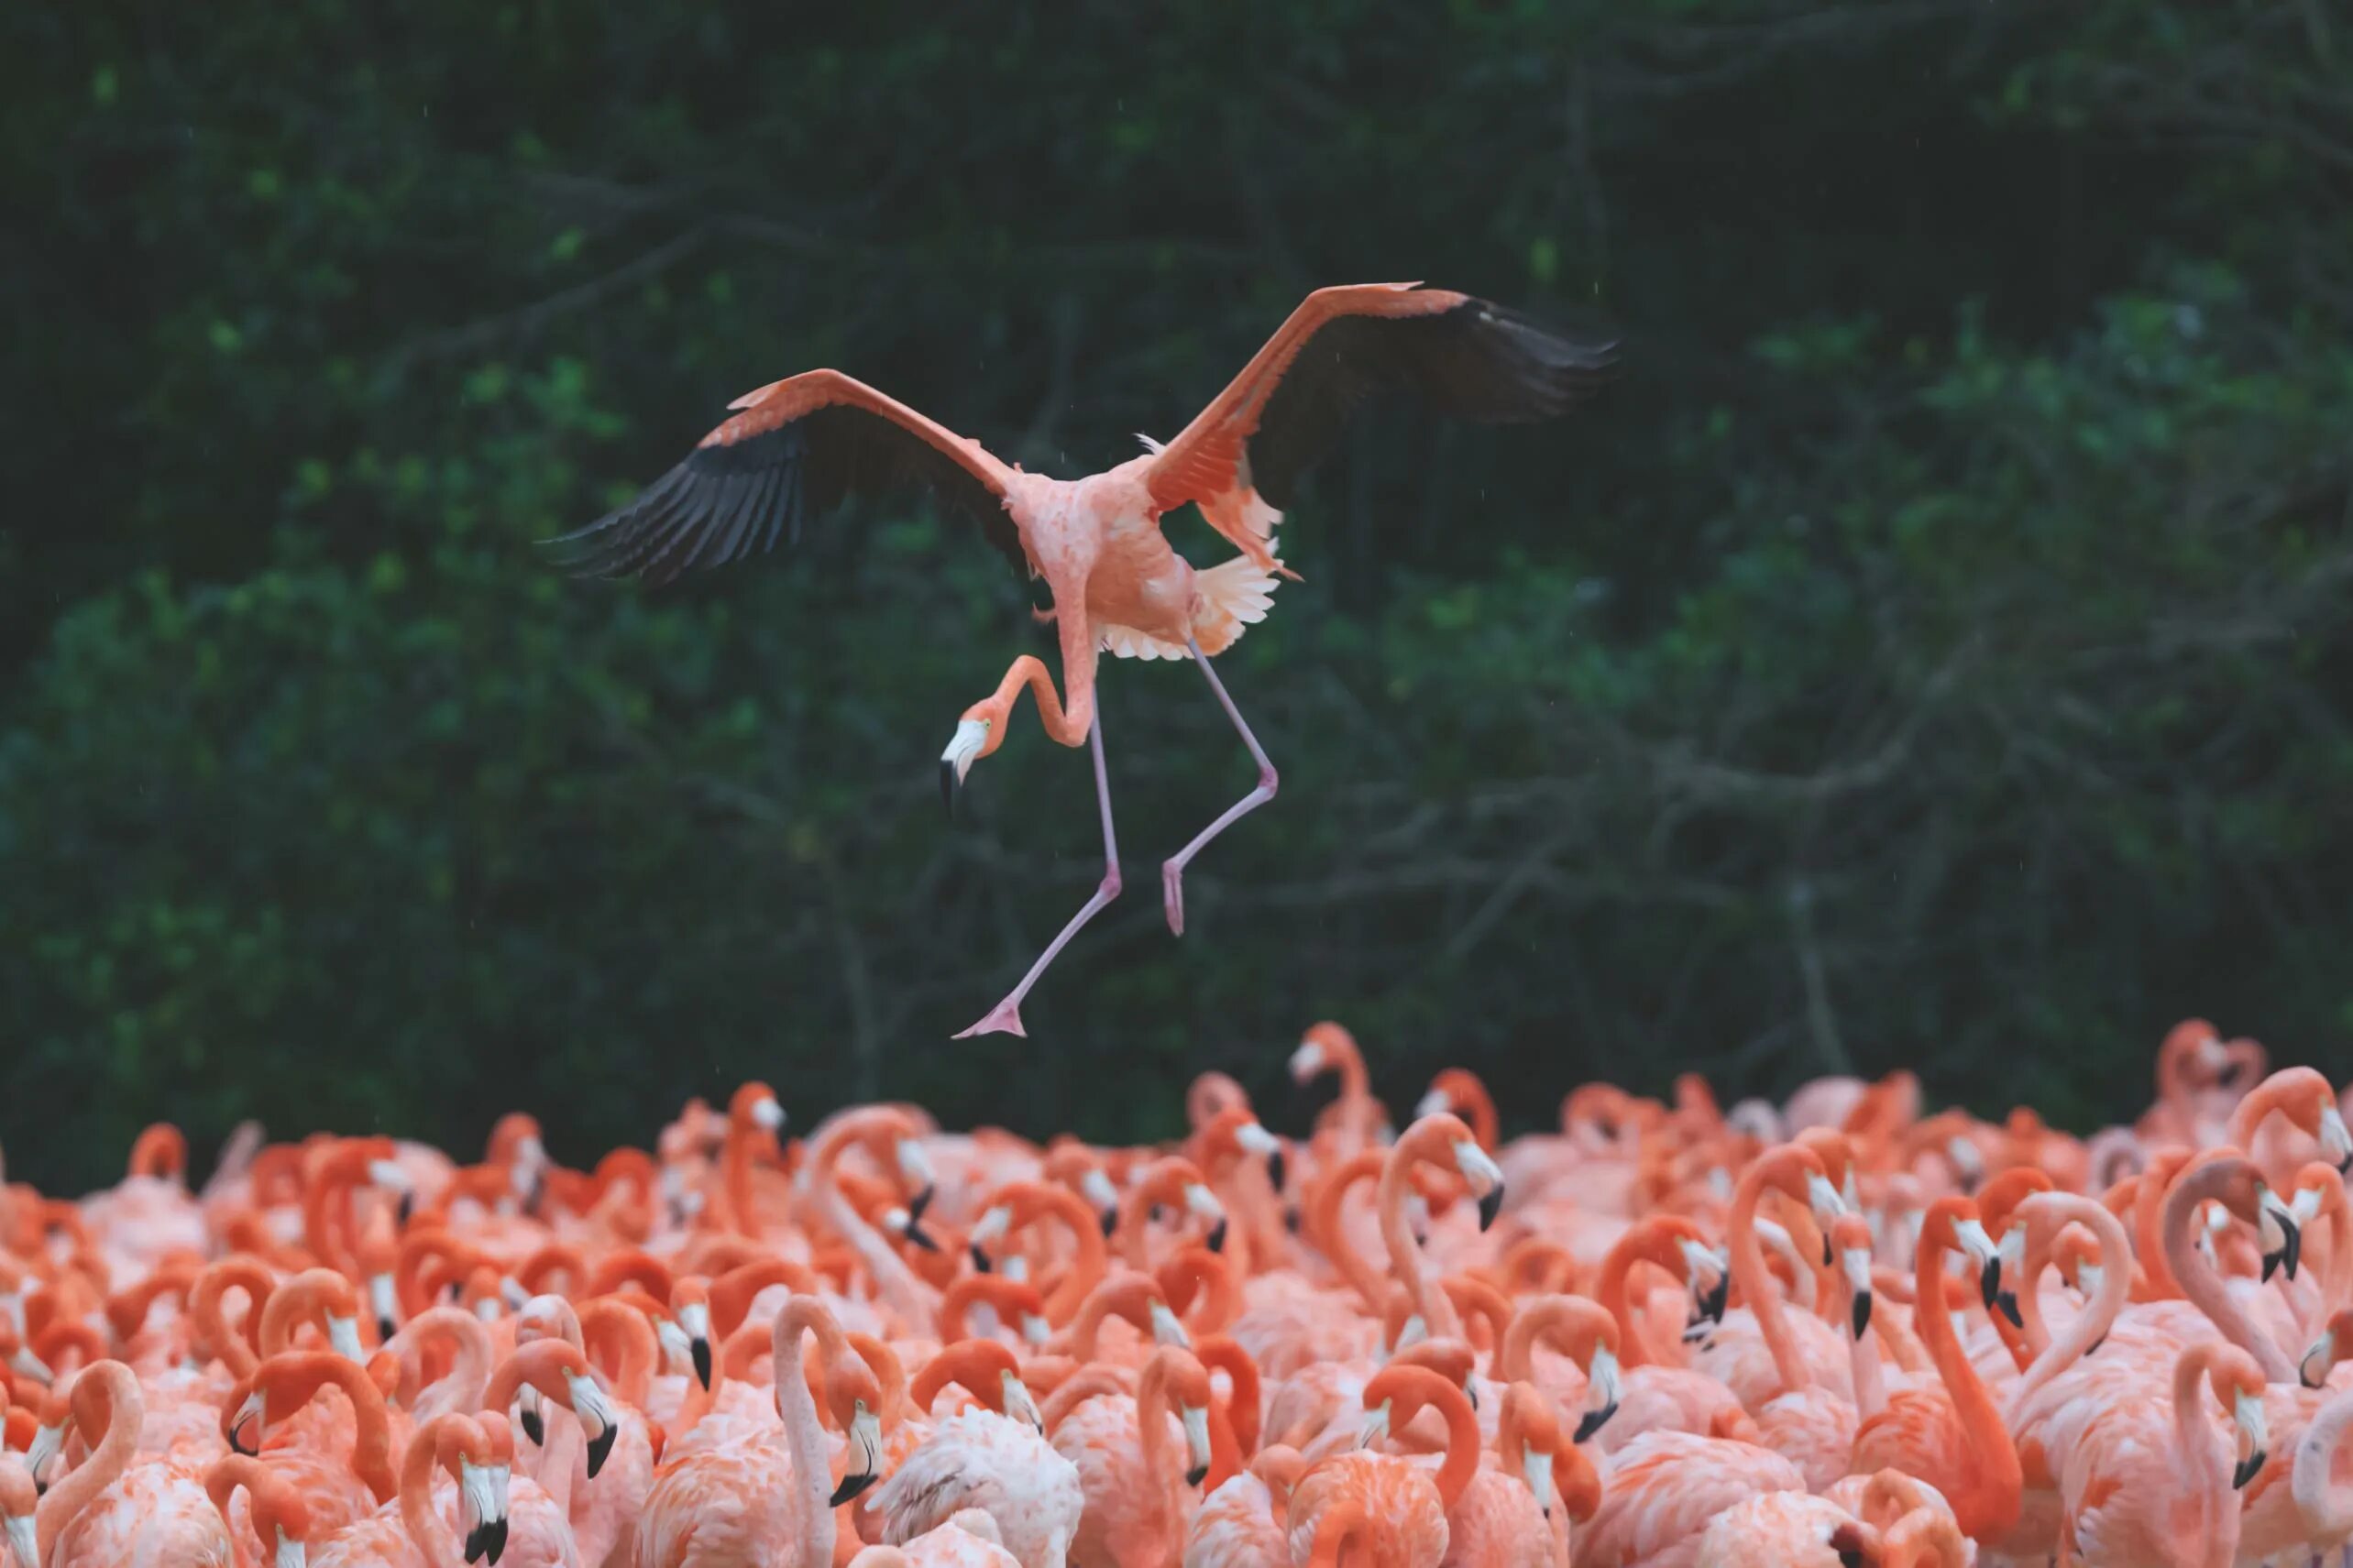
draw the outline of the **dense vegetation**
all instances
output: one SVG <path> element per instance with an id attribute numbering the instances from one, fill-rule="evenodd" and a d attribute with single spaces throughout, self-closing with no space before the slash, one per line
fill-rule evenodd
<path id="1" fill-rule="evenodd" d="M 1588 1075 L 1653 1088 L 1691 1065 L 1732 1091 L 1908 1061 L 1941 1096 L 2101 1119 L 2143 1101 L 2154 1039 L 2188 1011 L 2263 1036 L 2281 1058 L 2347 1061 L 2353 881 L 2353 32 L 2302 0 L 1901 0 L 1193 6 L 800 7 L 291 0 L 273 7 L 27 7 L 0 19 L 0 289 L 15 364 L 0 525 L 0 1036 L 10 1168 L 60 1182 L 104 1177 L 141 1121 L 399 1129 L 465 1144 L 512 1103 L 541 1110 L 562 1154 L 638 1139 L 681 1097 L 764 1075 L 799 1114 L 884 1088 L 962 1119 L 1129 1137 L 1166 1132 L 1184 1078 L 1223 1065 L 1270 1097 L 1302 1025 L 1332 1014 L 1358 1027 L 1397 1102 L 1445 1060 L 1482 1068 L 1527 1124 Z M 1222 665 L 1283 769 L 1283 794 L 1198 866 L 1182 943 L 1161 928 L 1155 864 L 1248 783 L 1248 763 L 1190 671 L 1114 665 L 1105 718 L 1131 890 L 1029 1003 L 1034 1042 L 946 1043 L 1011 980 L 1097 874 L 1087 768 L 1031 724 L 974 773 L 972 822 L 941 823 L 933 765 L 955 717 L 1038 632 L 993 556 L 910 510 L 849 521 L 807 553 L 652 598 L 557 579 L 530 546 L 660 472 L 737 392 L 812 364 L 843 366 L 1031 466 L 1081 472 L 1172 432 L 1315 282 L 1425 277 L 1545 311 L 1603 308 L 1627 331 L 1626 377 L 1588 417 L 1531 434 L 1372 421 L 1323 472 L 1284 552 L 1306 576 Z M 1189 517 L 1171 528 L 1199 561 L 1225 552 Z"/>

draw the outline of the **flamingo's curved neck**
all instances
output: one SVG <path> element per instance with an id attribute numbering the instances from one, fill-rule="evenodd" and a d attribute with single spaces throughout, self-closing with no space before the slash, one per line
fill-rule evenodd
<path id="1" fill-rule="evenodd" d="M 803 1332 L 812 1326 L 789 1306 L 775 1329 L 776 1396 L 783 1418 L 786 1445 L 794 1462 L 785 1485 L 798 1491 L 797 1509 L 799 1523 L 796 1568 L 832 1568 L 839 1520 L 830 1502 L 830 1456 L 806 1376 L 798 1376 Z"/>
<path id="2" fill-rule="evenodd" d="M 398 1487 L 399 1512 L 402 1524 L 428 1568 L 459 1568 L 461 1550 L 454 1532 L 433 1504 L 432 1486 L 438 1437 L 432 1422 L 419 1426 L 405 1455 Z"/>
<path id="3" fill-rule="evenodd" d="M 2088 1202 L 2070 1212 L 2093 1233 L 2099 1244 L 2103 1264 L 2098 1292 L 2059 1337 L 2051 1342 L 2026 1370 L 2009 1396 L 2008 1410 L 2013 1421 L 2020 1417 L 2029 1400 L 2047 1384 L 2093 1349 L 2112 1328 L 2130 1295 L 2130 1270 L 2123 1264 L 2131 1255 L 2123 1224 L 2103 1206 Z M 2033 1282 L 2021 1287 L 2020 1297 L 2023 1302 Z"/>
<path id="4" fill-rule="evenodd" d="M 1378 1190 L 1379 1225 L 1389 1255 L 1392 1275 L 1405 1288 L 1416 1312 L 1423 1317 L 1433 1338 L 1461 1338 L 1463 1333 L 1459 1315 L 1444 1291 L 1432 1288 L 1426 1266 L 1403 1212 L 1413 1163 L 1424 1157 L 1420 1143 L 1409 1136 L 1393 1146 L 1382 1165 Z"/>
<path id="5" fill-rule="evenodd" d="M 1677 1273 L 1683 1271 L 1679 1251 L 1671 1234 L 1646 1223 L 1638 1223 L 1625 1234 L 1605 1256 L 1596 1283 L 1595 1299 L 1609 1312 L 1618 1326 L 1621 1366 L 1630 1369 L 1655 1364 L 1656 1359 L 1633 1312 L 1628 1291 L 1629 1274 L 1635 1263 L 1647 1262 Z"/>
<path id="6" fill-rule="evenodd" d="M 1915 1329 L 1949 1394 L 1971 1457 L 1966 1487 L 1949 1496 L 1964 1533 L 1980 1538 L 2005 1532 L 2015 1524 L 2022 1496 L 2023 1475 L 2013 1439 L 1956 1333 L 1946 1288 L 1945 1258 L 1948 1250 L 1930 1230 L 1924 1230 L 1917 1253 Z"/>
<path id="7" fill-rule="evenodd" d="M 1314 1229 L 1329 1261 L 1358 1296 L 1367 1312 L 1380 1312 L 1383 1309 L 1383 1291 L 1380 1273 L 1355 1248 L 1346 1233 L 1345 1206 L 1347 1192 L 1376 1173 L 1374 1168 L 1364 1168 L 1358 1174 L 1336 1174 L 1317 1195 L 1314 1209 Z"/>
<path id="8" fill-rule="evenodd" d="M 97 1379 L 104 1399 L 106 1419 L 104 1434 L 87 1460 L 52 1485 L 36 1506 L 36 1538 L 39 1557 L 46 1563 L 58 1538 L 99 1493 L 119 1479 L 136 1454 L 144 1412 L 143 1401 L 136 1376 L 121 1363 L 101 1362 L 80 1375 Z"/>
<path id="9" fill-rule="evenodd" d="M 1445 1459 L 1435 1479 L 1444 1507 L 1451 1513 L 1479 1470 L 1481 1442 L 1477 1418 L 1467 1397 L 1456 1397 L 1442 1401 L 1448 1430 L 1448 1444 Z"/>
<path id="10" fill-rule="evenodd" d="M 835 1177 L 835 1166 L 849 1144 L 864 1131 L 853 1115 L 840 1117 L 817 1136 L 809 1154 L 812 1190 L 826 1223 L 839 1234 L 869 1270 L 883 1299 L 912 1331 L 920 1332 L 933 1325 L 934 1312 L 916 1275 L 845 1197 Z"/>
<path id="11" fill-rule="evenodd" d="M 2163 1202 L 2161 1255 L 2183 1296 L 2214 1323 L 2225 1339 L 2253 1355 L 2269 1383 L 2293 1383 L 2296 1373 L 2278 1346 L 2258 1331 L 2191 1241 L 2191 1228 L 2201 1203 L 2218 1195 L 2227 1173 L 2225 1166 L 2207 1165 L 2177 1180 Z"/>
<path id="12" fill-rule="evenodd" d="M 1756 1210 L 1766 1184 L 1775 1178 L 1777 1168 L 1761 1159 L 1745 1174 L 1736 1192 L 1727 1228 L 1731 1274 L 1752 1310 L 1785 1393 L 1809 1387 L 1811 1379 L 1785 1316 L 1783 1306 L 1772 1285 L 1756 1234 Z"/>

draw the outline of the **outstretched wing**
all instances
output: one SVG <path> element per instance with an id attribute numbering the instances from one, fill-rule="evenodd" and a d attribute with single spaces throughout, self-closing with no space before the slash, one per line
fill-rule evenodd
<path id="1" fill-rule="evenodd" d="M 1252 489 L 1278 509 L 1291 506 L 1301 475 L 1336 443 L 1350 413 L 1369 396 L 1392 391 L 1414 392 L 1443 415 L 1487 422 L 1525 422 L 1562 414 L 1600 385 L 1614 359 L 1615 339 L 1604 334 L 1567 336 L 1479 298 L 1411 283 L 1330 287 L 1312 292 L 1218 398 L 1160 453 L 1146 476 L 1153 499 L 1164 510 L 1192 500 L 1210 508 Z"/>
<path id="2" fill-rule="evenodd" d="M 639 578 L 651 586 L 798 541 L 805 524 L 852 497 L 893 488 L 925 487 L 943 510 L 970 519 L 1025 580 L 1030 566 L 1013 520 L 1004 508 L 1010 470 L 975 444 L 839 371 L 817 369 L 774 383 L 734 401 L 735 415 L 707 434 L 692 454 L 632 500 L 586 528 L 548 542 L 575 572 L 586 576 Z"/>

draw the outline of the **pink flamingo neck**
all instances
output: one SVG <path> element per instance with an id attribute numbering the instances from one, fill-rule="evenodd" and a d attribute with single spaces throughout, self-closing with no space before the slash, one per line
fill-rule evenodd
<path id="1" fill-rule="evenodd" d="M 2331 1486 L 2336 1465 L 2348 1430 L 2353 1430 L 2353 1392 L 2341 1393 L 2323 1406 L 2308 1425 L 2297 1449 L 2292 1470 L 2292 1496 L 2304 1527 L 2315 1541 L 2339 1539 L 2353 1533 L 2353 1486 L 2338 1487 Z"/>
<path id="2" fill-rule="evenodd" d="M 1727 1223 L 1730 1272 L 1754 1313 L 1785 1393 L 1809 1387 L 1812 1381 L 1768 1274 L 1755 1231 L 1757 1208 L 1766 1186 L 1786 1179 L 1790 1171 L 1804 1168 L 1800 1151 L 1785 1146 L 1784 1150 L 1771 1151 L 1753 1162 L 1740 1181 Z"/>
<path id="3" fill-rule="evenodd" d="M 1947 1496 L 1966 1533 L 1980 1538 L 1999 1534 L 2015 1524 L 2023 1488 L 2023 1474 L 2014 1443 L 1991 1397 L 1957 1336 L 1946 1291 L 1945 1256 L 1949 1249 L 1935 1225 L 1925 1227 L 1917 1250 L 1915 1329 L 1944 1385 L 1963 1433 L 1969 1458 L 1967 1486 Z"/>
<path id="4" fill-rule="evenodd" d="M 801 1343 L 804 1332 L 815 1332 L 821 1346 L 840 1334 L 830 1315 L 811 1298 L 796 1298 L 778 1314 L 772 1331 L 772 1352 L 775 1371 L 776 1399 L 783 1417 L 786 1446 L 794 1464 L 784 1484 L 798 1494 L 797 1555 L 792 1568 L 832 1568 L 839 1524 L 830 1501 L 831 1456 L 806 1376 L 797 1375 L 802 1364 Z"/>
<path id="5" fill-rule="evenodd" d="M 2010 1394 L 2008 1409 L 2015 1419 L 2041 1388 L 2091 1351 L 2108 1333 L 2129 1298 L 2131 1279 L 2129 1240 L 2118 1218 L 2097 1201 L 2064 1195 L 2033 1201 L 2061 1212 L 2060 1225 L 2071 1222 L 2084 1224 L 2099 1242 L 2102 1266 L 2099 1290 L 2062 1335 L 2051 1343 L 2030 1365 Z M 2022 1301 L 2034 1282 L 2029 1279 L 2019 1288 Z"/>
<path id="6" fill-rule="evenodd" d="M 57 1540 L 98 1494 L 122 1477 L 136 1454 L 145 1410 L 137 1378 L 125 1364 L 105 1359 L 79 1373 L 75 1391 L 79 1404 L 82 1384 L 94 1379 L 93 1398 L 104 1410 L 105 1430 L 86 1461 L 51 1486 L 36 1508 L 36 1540 L 41 1560 L 48 1561 Z"/>
<path id="7" fill-rule="evenodd" d="M 1403 1213 L 1413 1164 L 1434 1156 L 1424 1150 L 1430 1139 L 1419 1130 L 1433 1124 L 1425 1120 L 1401 1138 L 1383 1161 L 1377 1191 L 1380 1230 L 1389 1255 L 1392 1275 L 1403 1287 L 1433 1338 L 1462 1338 L 1462 1324 L 1453 1304 L 1443 1291 L 1432 1288 L 1429 1271 Z"/>
<path id="8" fill-rule="evenodd" d="M 2195 1167 L 2178 1179 L 2164 1198 L 2161 1214 L 2161 1245 L 2164 1262 L 2184 1298 L 2214 1323 L 2227 1341 L 2253 1355 L 2269 1383 L 2293 1383 L 2296 1376 L 2284 1354 L 2265 1335 L 2260 1332 L 2194 1244 L 2191 1232 L 2201 1203 L 2220 1196 L 2234 1176 L 2229 1161 L 2217 1159 Z"/>
<path id="9" fill-rule="evenodd" d="M 913 1332 L 927 1332 L 934 1326 L 936 1312 L 923 1285 L 901 1257 L 859 1213 L 842 1191 L 834 1173 L 837 1163 L 851 1144 L 886 1127 L 898 1131 L 903 1120 L 897 1113 L 874 1108 L 839 1114 L 815 1136 L 809 1150 L 810 1183 L 822 1217 L 866 1266 L 885 1302 Z"/>
<path id="10" fill-rule="evenodd" d="M 417 1428 L 404 1457 L 398 1487 L 398 1506 L 401 1521 L 428 1568 L 461 1568 L 461 1546 L 433 1502 L 433 1473 L 438 1463 L 443 1434 L 456 1434 L 470 1430 L 478 1434 L 479 1427 L 467 1416 L 450 1412 Z"/>

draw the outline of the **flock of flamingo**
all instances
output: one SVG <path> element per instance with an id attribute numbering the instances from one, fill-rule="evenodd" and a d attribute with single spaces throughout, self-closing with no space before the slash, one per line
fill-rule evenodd
<path id="1" fill-rule="evenodd" d="M 1557 1133 L 1499 1141 L 1494 1103 L 1469 1072 L 1441 1073 L 1398 1129 L 1345 1028 L 1317 1024 L 1288 1060 L 1292 1078 L 1340 1084 L 1306 1137 L 1277 1135 L 1226 1075 L 1195 1080 L 1180 1143 L 1133 1149 L 942 1130 L 913 1105 L 857 1106 L 790 1138 L 781 1102 L 757 1082 L 579 1170 L 555 1163 L 530 1116 L 506 1116 L 476 1165 L 379 1135 L 271 1145 L 244 1128 L 198 1192 L 173 1127 L 143 1134 L 119 1186 L 78 1201 L 0 1189 L 0 1536 L 17 1568 L 516 1564 L 798 1568 L 1624 1568 L 2315 1563 L 2353 1539 L 2353 1239 L 2346 1112 L 2326 1079 L 2192 1020 L 2162 1043 L 2156 1100 L 2137 1124 L 2077 1140 L 2020 1107 L 1998 1124 L 1923 1108 L 1912 1076 L 1813 1081 L 1785 1103 L 1719 1104 L 1696 1076 L 1663 1102 L 1594 1083 L 1567 1096 Z"/>

